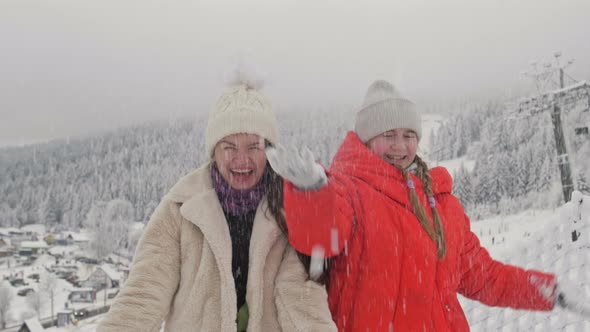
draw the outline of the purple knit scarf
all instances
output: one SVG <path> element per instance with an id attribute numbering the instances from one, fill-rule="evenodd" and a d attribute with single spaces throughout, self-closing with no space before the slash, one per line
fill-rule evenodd
<path id="1" fill-rule="evenodd" d="M 234 189 L 228 184 L 214 164 L 211 168 L 211 175 L 214 189 L 215 189 L 224 212 L 230 215 L 235 216 L 244 214 L 256 209 L 262 198 L 266 193 L 267 189 L 266 176 L 263 175 L 262 179 L 253 188 L 242 190 Z"/>

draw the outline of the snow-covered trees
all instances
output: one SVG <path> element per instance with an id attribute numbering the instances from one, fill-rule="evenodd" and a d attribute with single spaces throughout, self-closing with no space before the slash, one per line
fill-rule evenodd
<path id="1" fill-rule="evenodd" d="M 522 116 L 511 113 L 502 105 L 490 104 L 485 107 L 476 107 L 470 111 L 460 113 L 449 118 L 430 139 L 432 145 L 430 158 L 437 161 L 465 156 L 476 161 L 474 169 L 470 172 L 463 170 L 455 172 L 455 191 L 471 215 L 476 209 L 478 214 L 487 213 L 493 214 L 514 212 L 527 208 L 537 208 L 550 206 L 555 207 L 564 202 L 553 198 L 555 185 L 560 183 L 559 172 L 557 165 L 552 123 L 549 114 L 537 114 L 533 116 Z M 569 145 L 576 188 L 583 190 L 590 173 L 588 166 L 590 162 L 590 143 L 577 138 Z M 574 139 L 572 128 L 564 127 L 567 139 Z M 470 140 L 467 149 L 463 149 L 464 139 Z"/>
<path id="2" fill-rule="evenodd" d="M 54 303 L 56 292 L 56 288 L 58 285 L 58 279 L 56 275 L 52 273 L 47 272 L 42 275 L 38 290 L 44 294 L 40 296 L 46 296 L 50 300 L 51 306 L 51 318 L 54 319 Z"/>
<path id="3" fill-rule="evenodd" d="M 20 226 L 31 223 L 46 223 L 58 228 L 78 229 L 82 227 L 93 205 L 117 199 L 128 201 L 133 206 L 133 216 L 130 220 L 147 221 L 162 197 L 179 178 L 208 159 L 204 154 L 204 132 L 207 114 L 201 114 L 194 121 L 183 119 L 164 124 L 143 125 L 119 130 L 103 136 L 17 148 L 3 149 L 0 158 L 0 226 Z M 455 190 L 464 203 L 474 207 L 489 203 L 491 208 L 478 208 L 498 212 L 498 203 L 502 197 L 528 201 L 523 207 L 534 202 L 530 195 L 551 191 L 554 183 L 559 181 L 551 122 L 549 115 L 518 118 L 504 113 L 504 106 L 498 103 L 476 104 L 458 103 L 455 112 L 421 145 L 428 145 L 426 159 L 439 161 L 464 156 L 476 161 L 475 170 L 463 174 L 458 182 L 469 183 L 472 189 L 461 189 L 462 183 L 455 184 Z M 328 165 L 346 134 L 354 125 L 355 107 L 341 107 L 332 109 L 277 111 L 281 140 L 284 145 L 308 146 L 323 165 Z M 578 140 L 571 145 L 581 152 L 569 157 L 573 162 L 574 179 L 577 184 L 590 186 L 590 142 Z"/>
<path id="4" fill-rule="evenodd" d="M 432 133 L 428 142 L 430 150 L 429 158 L 435 160 L 445 160 L 452 159 L 463 156 L 467 153 L 469 147 L 472 143 L 480 140 L 480 130 L 487 121 L 494 113 L 498 106 L 493 104 L 489 104 L 484 106 L 470 105 L 462 105 L 471 108 L 458 109 L 454 111 L 458 112 L 453 116 L 449 117 L 447 121 L 440 126 L 437 131 Z"/>
<path id="5" fill-rule="evenodd" d="M 120 199 L 128 201 L 133 206 L 133 216 L 130 220 L 147 221 L 163 196 L 180 177 L 207 160 L 204 147 L 204 136 L 207 114 L 200 114 L 194 120 L 182 119 L 161 124 L 139 125 L 135 127 L 120 129 L 102 136 L 64 141 L 54 141 L 47 144 L 5 149 L 0 154 L 0 226 L 20 226 L 31 223 L 47 223 L 58 229 L 65 228 L 74 230 L 82 227 L 94 203 Z M 282 143 L 309 147 L 324 165 L 328 165 L 348 130 L 353 126 L 355 111 L 353 107 L 329 109 L 277 111 Z"/>
<path id="6" fill-rule="evenodd" d="M 43 299 L 39 292 L 31 292 L 27 294 L 26 301 L 30 308 L 34 310 L 37 315 L 37 318 L 40 319 L 40 314 L 43 303 Z"/>
<path id="7" fill-rule="evenodd" d="M 469 173 L 462 162 L 460 167 L 454 175 L 454 185 L 453 192 L 460 200 L 463 206 L 468 210 L 475 203 L 474 198 L 474 189 L 471 176 L 470 177 Z"/>
<path id="8" fill-rule="evenodd" d="M 7 315 L 9 308 L 10 310 L 10 305 L 14 297 L 14 293 L 11 285 L 7 281 L 3 281 L 0 285 L 0 320 L 1 328 L 4 329 L 6 328 Z"/>
<path id="9" fill-rule="evenodd" d="M 55 141 L 47 144 L 3 149 L 0 155 L 0 226 L 20 226 L 31 223 L 47 223 L 59 228 L 77 229 L 81 227 L 93 203 L 121 198 L 132 203 L 134 210 L 133 220 L 147 221 L 155 205 L 179 177 L 205 160 L 203 135 L 206 119 L 204 114 L 194 122 L 185 120 L 158 125 L 154 124 L 122 129 L 102 136 L 68 141 Z"/>
<path id="10" fill-rule="evenodd" d="M 118 250 L 125 249 L 128 247 L 129 233 L 129 229 L 134 219 L 135 210 L 130 202 L 120 199 L 115 199 L 107 203 L 103 202 L 96 202 L 92 207 L 89 212 L 84 225 L 93 232 L 93 238 L 90 244 L 90 247 L 96 258 L 101 259 Z"/>

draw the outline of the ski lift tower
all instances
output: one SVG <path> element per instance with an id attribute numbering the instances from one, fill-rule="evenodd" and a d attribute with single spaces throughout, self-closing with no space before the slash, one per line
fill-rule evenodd
<path id="1" fill-rule="evenodd" d="M 543 68 L 539 69 L 536 61 L 531 61 L 532 71 L 523 72 L 522 74 L 533 79 L 537 90 L 537 96 L 520 101 L 517 107 L 517 112 L 522 114 L 531 115 L 544 112 L 549 110 L 551 116 L 555 140 L 564 200 L 568 202 L 574 189 L 572 178 L 572 173 L 564 136 L 561 116 L 562 110 L 568 111 L 567 107 L 581 98 L 588 100 L 590 108 L 590 99 L 588 99 L 588 94 L 590 89 L 588 83 L 584 82 L 578 82 L 565 73 L 565 68 L 573 64 L 574 60 L 572 59 L 563 64 L 560 62 L 561 52 L 554 53 L 555 62 L 555 66 L 548 62 L 543 64 Z M 574 84 L 566 87 L 565 82 L 566 75 Z M 558 82 L 554 81 L 557 73 Z M 553 90 L 547 91 L 550 86 Z"/>

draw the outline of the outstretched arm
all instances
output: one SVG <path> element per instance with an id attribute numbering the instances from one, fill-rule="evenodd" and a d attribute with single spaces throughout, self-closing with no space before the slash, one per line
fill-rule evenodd
<path id="1" fill-rule="evenodd" d="M 310 150 L 305 148 L 301 154 L 296 148 L 288 150 L 281 146 L 267 149 L 267 157 L 272 168 L 285 179 L 284 194 L 284 203 L 290 243 L 299 251 L 310 256 L 315 256 L 320 252 L 325 257 L 332 257 L 343 251 L 346 242 L 351 236 L 354 217 L 354 212 L 351 199 L 348 193 L 347 179 L 343 176 L 335 174 L 326 174 L 325 170 L 320 165 L 316 163 Z"/>
<path id="2" fill-rule="evenodd" d="M 477 236 L 471 232 L 467 216 L 465 216 L 466 233 L 460 265 L 461 270 L 461 279 L 458 291 L 466 297 L 477 300 L 487 305 L 494 306 L 510 307 L 518 309 L 539 310 L 551 310 L 555 303 L 556 280 L 554 275 L 534 270 L 526 270 L 518 267 L 505 264 L 492 259 L 487 250 L 481 246 Z"/>
<path id="3" fill-rule="evenodd" d="M 173 296 L 177 289 L 179 281 L 180 251 L 179 244 L 180 234 L 180 216 L 175 204 L 169 201 L 163 201 L 154 213 L 137 247 L 131 271 L 128 279 L 105 318 L 101 322 L 97 331 L 119 331 L 123 332 L 142 331 L 159 331 L 163 320 L 168 312 Z"/>

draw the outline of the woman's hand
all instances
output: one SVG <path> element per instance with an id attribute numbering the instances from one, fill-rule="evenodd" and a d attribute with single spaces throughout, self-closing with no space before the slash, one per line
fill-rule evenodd
<path id="1" fill-rule="evenodd" d="M 299 190 L 317 190 L 327 183 L 327 176 L 322 166 L 316 163 L 312 152 L 307 148 L 302 149 L 300 153 L 294 145 L 288 149 L 279 144 L 277 147 L 270 147 L 266 149 L 266 155 L 269 162 L 274 171 L 287 180 L 294 184 Z"/>

